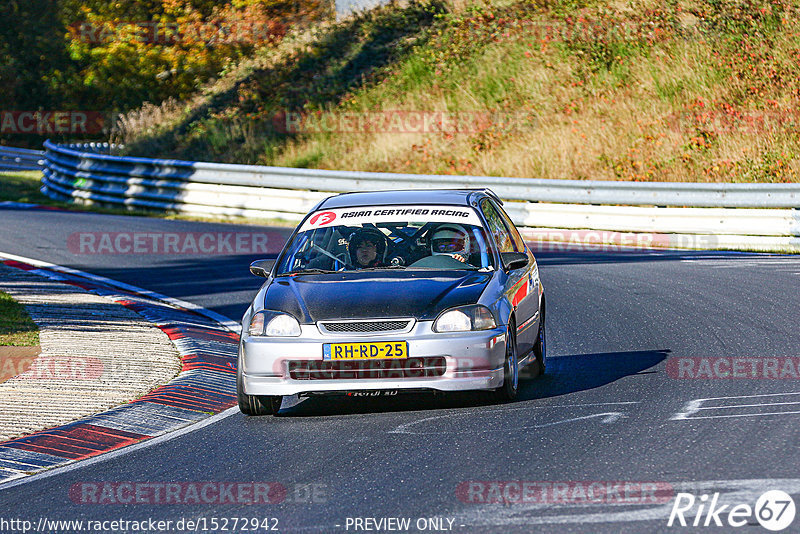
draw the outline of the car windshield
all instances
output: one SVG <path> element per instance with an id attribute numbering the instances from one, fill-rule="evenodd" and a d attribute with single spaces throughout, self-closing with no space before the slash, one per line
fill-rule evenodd
<path id="1" fill-rule="evenodd" d="M 450 270 L 488 270 L 494 268 L 493 259 L 486 234 L 475 211 L 468 207 L 440 206 L 377 206 L 317 211 L 308 217 L 285 250 L 276 269 L 276 276 L 306 272 L 330 272 L 360 270 L 417 269 Z"/>

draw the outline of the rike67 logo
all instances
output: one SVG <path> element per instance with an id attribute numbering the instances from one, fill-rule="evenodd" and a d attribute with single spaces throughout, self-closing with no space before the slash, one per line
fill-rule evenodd
<path id="1" fill-rule="evenodd" d="M 788 493 L 778 490 L 771 490 L 762 494 L 755 503 L 754 507 L 747 503 L 727 504 L 719 504 L 720 493 L 715 493 L 711 496 L 704 494 L 697 498 L 691 493 L 678 493 L 672 508 L 668 522 L 669 527 L 678 526 L 707 527 L 711 526 L 720 527 L 725 526 L 740 527 L 757 522 L 764 528 L 771 531 L 781 531 L 789 527 L 795 519 L 796 511 L 795 504 L 792 498 Z"/>

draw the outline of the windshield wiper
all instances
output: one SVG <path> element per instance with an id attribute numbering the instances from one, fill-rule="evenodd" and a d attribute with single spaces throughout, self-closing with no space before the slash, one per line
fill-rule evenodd
<path id="1" fill-rule="evenodd" d="M 385 265 L 387 266 L 373 267 L 366 267 L 355 269 L 358 271 L 370 271 L 379 270 L 400 269 L 404 269 L 408 267 L 401 265 Z"/>
<path id="2" fill-rule="evenodd" d="M 288 271 L 277 275 L 275 275 L 279 277 L 284 276 L 289 276 L 299 274 L 322 274 L 335 273 L 339 271 L 330 270 L 315 268 L 310 268 L 308 269 L 304 269 L 296 271 Z"/>

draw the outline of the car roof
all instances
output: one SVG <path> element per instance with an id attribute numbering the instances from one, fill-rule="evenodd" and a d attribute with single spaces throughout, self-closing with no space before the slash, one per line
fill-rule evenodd
<path id="1" fill-rule="evenodd" d="M 357 192 L 345 193 L 328 198 L 319 205 L 316 209 L 329 209 L 359 206 L 382 205 L 416 204 L 453 205 L 468 206 L 473 195 L 497 197 L 490 190 L 484 189 L 423 189 L 421 190 L 404 190 Z"/>

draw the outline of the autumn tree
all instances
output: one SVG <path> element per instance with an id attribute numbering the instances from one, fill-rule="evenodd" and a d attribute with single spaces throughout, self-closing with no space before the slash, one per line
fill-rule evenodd
<path id="1" fill-rule="evenodd" d="M 184 99 L 194 92 L 200 84 L 219 74 L 226 64 L 252 53 L 255 47 L 274 43 L 282 37 L 290 26 L 304 19 L 327 16 L 331 8 L 311 3 L 300 9 L 296 3 L 283 0 L 235 0 L 226 3 L 210 0 L 120 0 L 116 2 L 64 0 L 64 14 L 73 17 L 68 24 L 69 49 L 73 59 L 85 65 L 81 72 L 82 83 L 100 96 L 98 104 L 105 109 L 124 111 L 137 106 L 146 101 L 158 103 L 170 97 Z"/>

